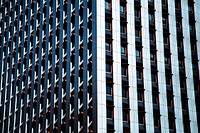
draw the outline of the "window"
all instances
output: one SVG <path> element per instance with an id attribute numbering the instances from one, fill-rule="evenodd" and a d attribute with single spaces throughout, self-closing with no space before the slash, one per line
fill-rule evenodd
<path id="1" fill-rule="evenodd" d="M 191 42 L 191 49 L 193 52 L 197 51 L 197 49 L 196 42 Z"/>
<path id="2" fill-rule="evenodd" d="M 150 41 L 153 41 L 154 43 L 155 39 L 155 33 L 152 31 L 150 31 L 149 36 Z"/>
<path id="3" fill-rule="evenodd" d="M 106 51 L 111 51 L 112 47 L 111 48 L 111 44 L 106 42 L 105 45 Z"/>
<path id="4" fill-rule="evenodd" d="M 112 71 L 112 65 L 108 63 L 106 63 L 106 71 L 107 73 L 111 73 Z"/>
<path id="5" fill-rule="evenodd" d="M 176 21 L 176 27 L 179 29 L 181 29 L 181 22 L 180 21 Z"/>
<path id="6" fill-rule="evenodd" d="M 155 53 L 150 53 L 150 59 L 153 63 L 154 62 L 156 61 L 156 57 Z"/>
<path id="7" fill-rule="evenodd" d="M 106 20 L 105 25 L 106 30 L 111 30 L 111 23 L 107 21 Z"/>
<path id="8" fill-rule="evenodd" d="M 120 25 L 120 32 L 123 34 L 127 33 L 126 32 L 126 27 L 124 25 Z"/>
<path id="9" fill-rule="evenodd" d="M 152 82 L 157 82 L 157 76 L 154 72 L 153 74 L 152 72 L 151 77 Z"/>
<path id="10" fill-rule="evenodd" d="M 159 116 L 155 115 L 154 116 L 154 126 L 156 127 L 160 127 L 160 120 Z"/>
<path id="11" fill-rule="evenodd" d="M 179 10 L 180 8 L 180 2 L 177 0 L 175 0 L 175 8 Z"/>
<path id="12" fill-rule="evenodd" d="M 167 75 L 166 78 L 166 85 L 171 86 L 172 84 L 172 80 L 171 76 Z"/>
<path id="13" fill-rule="evenodd" d="M 170 130 L 174 130 L 175 128 L 175 124 L 173 119 L 169 120 L 169 128 Z"/>
<path id="14" fill-rule="evenodd" d="M 135 29 L 135 35 L 136 37 L 141 38 L 141 29 Z"/>
<path id="15" fill-rule="evenodd" d="M 145 123 L 145 116 L 143 112 L 139 112 L 138 117 L 139 124 L 140 124 L 144 125 Z"/>
<path id="16" fill-rule="evenodd" d="M 107 1 L 105 1 L 105 9 L 106 9 L 110 10 L 111 8 L 111 3 Z"/>
<path id="17" fill-rule="evenodd" d="M 189 26 L 189 30 L 192 32 L 194 32 L 195 28 L 193 24 L 190 23 Z"/>
<path id="18" fill-rule="evenodd" d="M 168 21 L 167 16 L 163 16 L 162 19 L 163 25 L 168 25 Z"/>
<path id="19" fill-rule="evenodd" d="M 174 108 L 173 107 L 173 97 L 169 96 L 167 98 L 168 103 L 167 101 L 168 105 L 168 107 Z"/>
<path id="20" fill-rule="evenodd" d="M 127 68 L 123 66 L 122 66 L 121 70 L 122 76 L 127 76 Z"/>
<path id="21" fill-rule="evenodd" d="M 186 88 L 186 83 L 185 78 L 180 79 L 181 82 L 180 83 L 180 88 L 183 90 L 187 89 Z"/>
<path id="22" fill-rule="evenodd" d="M 170 55 L 165 55 L 164 60 L 166 65 L 170 65 Z"/>
<path id="23" fill-rule="evenodd" d="M 121 5 L 120 6 L 120 13 L 123 14 L 125 13 L 125 6 Z"/>
<path id="24" fill-rule="evenodd" d="M 106 94 L 108 95 L 112 95 L 112 86 L 107 84 L 106 87 Z"/>
<path id="25" fill-rule="evenodd" d="M 164 35 L 163 40 L 165 45 L 168 45 L 169 43 L 169 36 L 168 35 Z"/>
<path id="26" fill-rule="evenodd" d="M 165 6 L 167 5 L 167 0 L 162 0 L 162 5 Z"/>
<path id="27" fill-rule="evenodd" d="M 181 100 L 182 102 L 182 109 L 184 110 L 188 110 L 188 103 L 187 99 L 183 99 Z"/>
<path id="28" fill-rule="evenodd" d="M 126 46 L 122 45 L 121 48 L 121 53 L 122 55 L 126 55 Z"/>
<path id="29" fill-rule="evenodd" d="M 136 49 L 136 58 L 141 59 L 142 54 L 141 51 L 141 50 Z"/>
<path id="30" fill-rule="evenodd" d="M 123 121 L 128 121 L 129 119 L 128 120 L 129 116 L 129 111 L 126 109 L 124 109 L 123 112 Z"/>
<path id="31" fill-rule="evenodd" d="M 198 65 L 195 63 L 193 63 L 192 66 L 192 68 L 194 72 L 198 72 Z"/>
<path id="32" fill-rule="evenodd" d="M 154 13 L 150 12 L 149 13 L 149 21 L 152 21 L 153 23 L 154 19 Z"/>
<path id="33" fill-rule="evenodd" d="M 128 98 L 128 88 L 122 86 L 122 97 L 127 98 Z"/>
<path id="34" fill-rule="evenodd" d="M 113 117 L 113 107 L 111 106 L 107 106 L 107 118 L 112 119 Z"/>
<path id="35" fill-rule="evenodd" d="M 183 58 L 179 58 L 178 63 L 179 61 L 179 67 L 182 68 L 184 67 L 184 59 Z"/>
<path id="36" fill-rule="evenodd" d="M 142 101 L 143 103 L 144 99 L 144 92 L 142 91 L 138 91 L 137 95 L 138 97 L 137 96 L 138 101 Z"/>
<path id="37" fill-rule="evenodd" d="M 188 5 L 188 12 L 192 14 L 193 13 L 193 9 L 192 5 Z"/>
<path id="38" fill-rule="evenodd" d="M 183 44 L 182 40 L 178 40 L 177 42 L 178 48 L 183 48 Z"/>
<path id="39" fill-rule="evenodd" d="M 153 104 L 159 104 L 158 93 L 153 93 L 152 97 L 153 99 Z"/>
<path id="40" fill-rule="evenodd" d="M 136 8 L 135 7 L 135 11 L 134 9 L 135 13 L 134 11 L 135 17 L 140 18 L 140 9 Z"/>
<path id="41" fill-rule="evenodd" d="M 141 79 L 140 80 L 142 79 L 142 71 L 141 70 L 137 70 L 137 79 Z"/>

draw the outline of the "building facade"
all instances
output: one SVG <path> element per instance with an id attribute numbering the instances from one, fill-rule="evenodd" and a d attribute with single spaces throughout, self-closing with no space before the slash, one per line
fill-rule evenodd
<path id="1" fill-rule="evenodd" d="M 151 133 L 155 132 L 186 133 L 196 133 L 200 132 L 200 21 L 200 0 L 64 0 L 1 0 L 0 7 L 0 116 L 0 132 L 65 132 L 84 133 L 88 132 L 111 133 Z"/>

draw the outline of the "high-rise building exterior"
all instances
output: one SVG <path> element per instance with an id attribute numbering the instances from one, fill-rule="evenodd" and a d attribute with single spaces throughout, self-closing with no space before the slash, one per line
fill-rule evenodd
<path id="1" fill-rule="evenodd" d="M 0 7 L 0 132 L 25 132 L 29 133 L 34 132 L 62 132 L 85 133 L 90 132 L 107 133 L 155 133 L 196 133 L 200 132 L 200 34 L 200 0 L 1 0 Z"/>

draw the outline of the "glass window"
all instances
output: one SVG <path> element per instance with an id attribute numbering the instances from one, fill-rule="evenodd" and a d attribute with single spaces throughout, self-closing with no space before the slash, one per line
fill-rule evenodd
<path id="1" fill-rule="evenodd" d="M 128 98 L 128 89 L 126 87 L 122 87 L 122 97 L 127 98 Z"/>
<path id="2" fill-rule="evenodd" d="M 180 9 L 180 5 L 179 1 L 175 0 L 175 8 L 179 10 Z"/>
<path id="3" fill-rule="evenodd" d="M 166 76 L 166 85 L 171 86 L 172 79 L 170 78 L 172 77 Z"/>
<path id="4" fill-rule="evenodd" d="M 154 21 L 154 17 L 153 13 L 150 12 L 149 15 L 149 21 Z"/>
<path id="5" fill-rule="evenodd" d="M 180 86 L 181 89 L 185 90 L 186 88 L 186 83 L 185 79 L 181 79 Z"/>
<path id="6" fill-rule="evenodd" d="M 191 49 L 194 53 L 197 49 L 196 46 L 196 42 L 191 42 Z"/>
<path id="7" fill-rule="evenodd" d="M 155 53 L 150 53 L 150 59 L 153 63 L 154 62 L 156 61 L 156 57 Z"/>
<path id="8" fill-rule="evenodd" d="M 168 35 L 164 35 L 163 40 L 165 45 L 169 44 L 169 36 Z"/>
<path id="9" fill-rule="evenodd" d="M 157 82 L 157 78 L 156 74 L 152 73 L 154 74 L 151 74 L 152 83 L 153 82 Z"/>
<path id="10" fill-rule="evenodd" d="M 141 31 L 139 29 L 135 29 L 135 36 L 140 38 L 141 36 Z"/>
<path id="11" fill-rule="evenodd" d="M 177 41 L 178 48 L 183 48 L 183 42 L 180 40 Z"/>
<path id="12" fill-rule="evenodd" d="M 123 67 L 121 68 L 122 76 L 127 76 L 127 68 Z"/>
<path id="13" fill-rule="evenodd" d="M 106 21 L 105 24 L 106 31 L 107 30 L 111 30 L 111 23 Z"/>
<path id="14" fill-rule="evenodd" d="M 123 110 L 123 121 L 128 121 L 128 110 Z"/>
<path id="15" fill-rule="evenodd" d="M 153 93 L 153 102 L 154 104 L 158 104 L 159 100 L 158 99 L 158 94 L 157 93 Z"/>
<path id="16" fill-rule="evenodd" d="M 126 55 L 126 47 L 122 45 L 121 48 L 121 54 Z"/>
<path id="17" fill-rule="evenodd" d="M 180 68 L 184 67 L 184 60 L 183 59 L 179 59 L 178 63 L 179 61 L 179 67 L 182 67 Z"/>
<path id="18" fill-rule="evenodd" d="M 105 8 L 109 10 L 111 9 L 111 3 L 107 1 L 105 1 Z"/>
<path id="19" fill-rule="evenodd" d="M 145 120 L 144 113 L 139 113 L 138 117 L 139 121 L 138 119 L 139 123 L 140 124 L 145 124 Z"/>
<path id="20" fill-rule="evenodd" d="M 168 103 L 168 107 L 171 107 L 172 109 L 173 105 L 173 97 L 169 96 L 167 98 Z"/>
<path id="21" fill-rule="evenodd" d="M 181 22 L 180 21 L 176 21 L 176 27 L 179 29 L 181 29 Z"/>
<path id="22" fill-rule="evenodd" d="M 137 70 L 137 79 L 142 79 L 142 72 L 139 70 Z"/>
<path id="23" fill-rule="evenodd" d="M 195 29 L 193 24 L 189 24 L 189 27 L 190 31 L 194 31 L 194 29 Z"/>
<path id="24" fill-rule="evenodd" d="M 106 51 L 111 51 L 111 44 L 106 42 L 105 45 Z"/>
<path id="25" fill-rule="evenodd" d="M 140 16 L 140 9 L 135 8 L 134 12 L 135 11 L 134 15 L 135 13 L 135 17 L 139 18 Z"/>
<path id="26" fill-rule="evenodd" d="M 151 41 L 155 41 L 155 37 L 154 32 L 150 32 L 149 35 L 150 42 Z"/>
<path id="27" fill-rule="evenodd" d="M 154 126 L 156 127 L 160 127 L 160 118 L 158 116 L 154 116 Z"/>
<path id="28" fill-rule="evenodd" d="M 167 25 L 168 22 L 166 17 L 164 15 L 162 18 L 163 25 Z"/>
<path id="29" fill-rule="evenodd" d="M 112 107 L 107 107 L 107 118 L 110 118 L 111 119 L 113 115 L 113 111 Z"/>
<path id="30" fill-rule="evenodd" d="M 198 70 L 198 65 L 194 63 L 192 65 L 193 71 L 197 72 Z"/>
<path id="31" fill-rule="evenodd" d="M 170 130 L 174 130 L 175 126 L 174 120 L 169 120 L 169 128 Z"/>
<path id="32" fill-rule="evenodd" d="M 121 5 L 120 6 L 120 13 L 124 14 L 125 12 L 125 7 Z"/>
<path id="33" fill-rule="evenodd" d="M 141 60 L 141 51 L 140 50 L 136 50 L 136 58 L 140 58 Z"/>
<path id="34" fill-rule="evenodd" d="M 143 92 L 138 91 L 137 95 L 138 93 L 137 97 L 138 95 L 137 99 L 138 97 L 138 101 L 143 101 L 144 99 L 144 97 Z"/>
<path id="35" fill-rule="evenodd" d="M 193 13 L 193 9 L 192 5 L 188 5 L 188 11 L 189 13 Z"/>
<path id="36" fill-rule="evenodd" d="M 165 54 L 164 61 L 165 59 L 165 64 L 168 65 L 170 64 L 170 57 L 169 57 L 166 55 Z"/>
<path id="37" fill-rule="evenodd" d="M 167 5 L 167 0 L 162 0 L 162 5 L 165 6 Z"/>
<path id="38" fill-rule="evenodd" d="M 106 85 L 106 94 L 108 95 L 112 95 L 112 89 L 111 85 Z"/>
<path id="39" fill-rule="evenodd" d="M 111 64 L 106 63 L 106 72 L 111 73 L 112 71 L 112 69 Z"/>
<path id="40" fill-rule="evenodd" d="M 120 32 L 124 34 L 126 33 L 126 27 L 122 25 L 120 27 Z"/>

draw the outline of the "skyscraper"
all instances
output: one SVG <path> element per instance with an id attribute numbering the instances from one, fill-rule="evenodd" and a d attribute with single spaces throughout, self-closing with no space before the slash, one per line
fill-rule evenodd
<path id="1" fill-rule="evenodd" d="M 1 0 L 0 9 L 0 67 L 0 132 L 65 132 L 84 133 L 88 132 L 111 133 L 151 133 L 155 132 L 186 133 L 195 133 L 200 132 L 200 55 L 200 0 L 64 0 Z"/>

